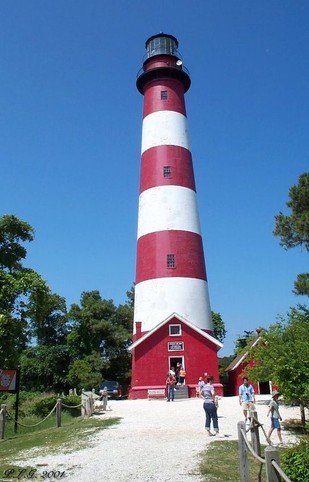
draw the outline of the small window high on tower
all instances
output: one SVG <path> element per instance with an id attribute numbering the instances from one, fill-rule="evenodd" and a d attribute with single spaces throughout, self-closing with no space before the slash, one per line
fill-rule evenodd
<path id="1" fill-rule="evenodd" d="M 167 268 L 175 268 L 175 255 L 173 254 L 168 254 L 167 257 Z"/>
<path id="2" fill-rule="evenodd" d="M 164 166 L 163 169 L 163 176 L 166 178 L 170 178 L 172 174 L 171 167 L 172 166 Z"/>

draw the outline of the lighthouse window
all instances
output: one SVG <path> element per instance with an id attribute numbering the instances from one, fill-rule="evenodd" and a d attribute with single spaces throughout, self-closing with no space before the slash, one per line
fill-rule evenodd
<path id="1" fill-rule="evenodd" d="M 166 91 L 161 91 L 161 100 L 167 100 L 168 98 L 168 92 Z"/>
<path id="2" fill-rule="evenodd" d="M 167 257 L 167 268 L 175 268 L 175 255 L 173 254 L 168 254 Z"/>
<path id="3" fill-rule="evenodd" d="M 171 166 L 164 166 L 163 169 L 163 174 L 165 178 L 170 178 L 171 176 Z"/>

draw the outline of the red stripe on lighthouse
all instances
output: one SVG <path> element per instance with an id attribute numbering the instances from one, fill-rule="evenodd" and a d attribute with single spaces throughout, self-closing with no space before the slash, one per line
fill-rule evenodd
<path id="1" fill-rule="evenodd" d="M 176 277 L 193 278 L 207 280 L 203 249 L 202 240 L 200 235 L 192 232 L 182 231 L 171 231 L 169 230 L 150 233 L 138 239 L 137 248 L 136 283 L 155 278 Z M 167 255 L 174 255 L 175 263 L 175 267 L 171 268 L 167 267 Z"/>
<path id="2" fill-rule="evenodd" d="M 144 106 L 143 115 L 145 118 L 148 114 L 159 111 L 168 110 L 178 112 L 186 116 L 186 112 L 184 98 L 184 88 L 182 83 L 174 79 L 161 78 L 150 82 L 144 89 Z M 162 94 L 162 92 L 166 92 L 166 94 Z"/>
<path id="3" fill-rule="evenodd" d="M 161 145 L 146 150 L 142 155 L 141 164 L 140 193 L 152 187 L 166 185 L 175 185 L 189 188 L 195 191 L 196 190 L 192 163 L 192 159 L 190 151 L 180 146 L 165 145 Z"/>

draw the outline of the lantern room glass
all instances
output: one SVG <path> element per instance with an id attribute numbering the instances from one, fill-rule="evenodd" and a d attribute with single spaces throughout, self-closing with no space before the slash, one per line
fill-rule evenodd
<path id="1" fill-rule="evenodd" d="M 155 55 L 165 54 L 170 55 L 177 55 L 177 42 L 171 38 L 169 37 L 163 36 L 159 36 L 157 37 L 151 38 L 147 44 L 147 58 L 151 57 Z"/>

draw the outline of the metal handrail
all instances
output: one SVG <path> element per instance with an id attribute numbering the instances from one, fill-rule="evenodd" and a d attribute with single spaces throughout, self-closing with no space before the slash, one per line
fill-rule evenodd
<path id="1" fill-rule="evenodd" d="M 184 71 L 190 78 L 190 73 L 188 69 L 183 65 L 180 67 L 182 68 L 178 67 L 172 66 L 167 62 L 166 66 L 159 66 L 145 70 L 144 69 L 143 67 L 140 69 L 139 70 L 136 77 L 138 78 L 143 74 L 147 72 L 148 72 L 162 68 L 166 68 L 167 67 L 173 70 L 178 71 Z"/>

